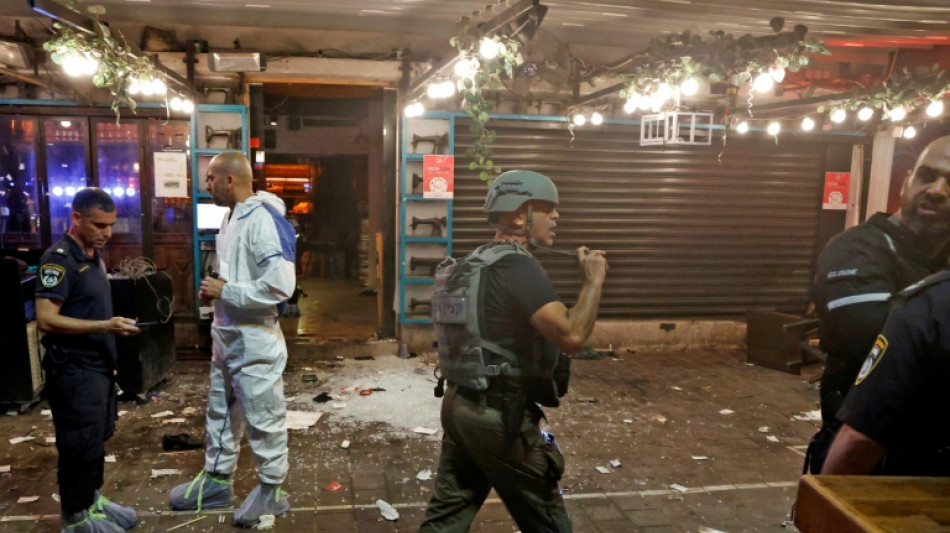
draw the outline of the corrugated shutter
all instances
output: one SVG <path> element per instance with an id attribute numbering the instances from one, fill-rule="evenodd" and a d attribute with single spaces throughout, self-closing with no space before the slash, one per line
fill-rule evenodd
<path id="1" fill-rule="evenodd" d="M 749 308 L 770 308 L 801 313 L 806 305 L 823 181 L 825 145 L 819 142 L 747 140 L 731 134 L 726 147 L 717 139 L 712 146 L 639 146 L 639 127 L 621 125 L 579 128 L 574 139 L 563 123 L 491 120 L 490 127 L 497 132 L 494 161 L 504 169 L 532 169 L 550 176 L 558 185 L 561 201 L 556 249 L 570 250 L 581 245 L 607 250 L 610 268 L 602 299 L 600 316 L 619 318 L 680 318 L 743 317 Z M 458 120 L 456 130 L 456 194 L 453 209 L 453 244 L 456 254 L 464 254 L 493 236 L 482 211 L 486 187 L 468 167 L 465 151 L 474 139 L 465 120 Z M 572 259 L 538 253 L 559 292 L 570 303 L 580 289 L 580 276 Z"/>

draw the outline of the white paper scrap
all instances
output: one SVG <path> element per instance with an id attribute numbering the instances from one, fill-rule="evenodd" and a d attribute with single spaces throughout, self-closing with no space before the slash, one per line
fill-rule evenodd
<path id="1" fill-rule="evenodd" d="M 174 475 L 179 475 L 183 472 L 179 469 L 151 469 L 151 478 L 154 479 L 160 477 Z"/>
<path id="2" fill-rule="evenodd" d="M 418 472 L 416 478 L 417 480 L 424 481 L 432 479 L 432 473 L 431 469 L 426 469 Z"/>
<path id="3" fill-rule="evenodd" d="M 709 457 L 708 456 L 698 455 L 694 455 L 692 456 L 691 456 L 693 460 L 700 461 L 704 461 L 709 459 Z"/>
<path id="4" fill-rule="evenodd" d="M 23 442 L 30 441 L 35 439 L 35 437 L 29 436 L 27 437 L 16 437 L 8 440 L 12 444 L 18 444 Z"/>
<path id="5" fill-rule="evenodd" d="M 156 413 L 151 415 L 152 418 L 160 418 L 164 417 L 173 416 L 175 412 L 169 411 L 164 411 L 162 412 Z"/>
<path id="6" fill-rule="evenodd" d="M 437 429 L 433 429 L 419 426 L 414 428 L 412 432 L 429 435 L 433 435 L 437 433 L 438 431 Z"/>
<path id="7" fill-rule="evenodd" d="M 116 463 L 116 459 L 115 455 L 109 455 L 105 456 L 104 461 L 106 463 Z"/>
<path id="8" fill-rule="evenodd" d="M 626 424 L 631 424 L 633 423 L 633 419 L 629 419 L 623 419 L 623 423 Z"/>
<path id="9" fill-rule="evenodd" d="M 729 415 L 734 413 L 734 411 L 730 409 L 723 409 L 719 411 L 720 414 L 725 415 Z"/>
<path id="10" fill-rule="evenodd" d="M 275 524 L 275 515 L 261 515 L 258 520 L 258 524 L 253 527 L 258 530 L 269 530 L 273 528 Z"/>
<path id="11" fill-rule="evenodd" d="M 187 419 L 183 418 L 171 418 L 169 419 L 163 420 L 162 424 L 176 424 L 185 423 Z"/>
<path id="12" fill-rule="evenodd" d="M 56 438 L 54 437 L 46 437 L 45 440 L 46 444 L 55 444 L 56 442 Z"/>
<path id="13" fill-rule="evenodd" d="M 683 389 L 681 387 L 677 386 L 672 386 L 671 388 L 676 391 L 682 391 Z"/>
<path id="14" fill-rule="evenodd" d="M 0 474 L 9 473 L 11 472 L 11 466 L 9 465 L 0 465 Z"/>
<path id="15" fill-rule="evenodd" d="M 306 429 L 316 424 L 322 416 L 323 412 L 295 411 L 287 411 L 286 416 L 286 424 L 288 430 L 301 430 Z"/>
<path id="16" fill-rule="evenodd" d="M 118 410 L 117 416 L 120 417 L 124 416 L 129 412 L 126 410 L 120 410 L 119 412 Z"/>
<path id="17" fill-rule="evenodd" d="M 41 415 L 44 416 L 52 416 L 51 410 L 49 409 L 44 409 L 42 410 L 41 411 Z"/>
<path id="18" fill-rule="evenodd" d="M 690 489 L 684 486 L 677 484 L 673 484 L 669 485 L 670 488 L 680 492 L 689 492 Z"/>
<path id="19" fill-rule="evenodd" d="M 611 474 L 612 472 L 613 471 L 608 468 L 603 466 L 595 466 L 596 470 L 602 474 Z"/>
<path id="20" fill-rule="evenodd" d="M 758 428 L 758 431 L 762 433 L 769 433 L 770 431 L 770 427 L 768 426 L 762 426 Z"/>
<path id="21" fill-rule="evenodd" d="M 776 436 L 772 435 L 768 435 L 766 438 L 769 442 L 777 443 L 780 441 L 779 440 Z"/>
<path id="22" fill-rule="evenodd" d="M 332 406 L 335 409 L 342 409 L 346 407 L 346 403 L 333 403 Z"/>
<path id="23" fill-rule="evenodd" d="M 801 413 L 797 415 L 793 415 L 793 419 L 801 421 L 821 421 L 821 410 L 814 410 L 812 411 L 806 411 Z"/>
<path id="24" fill-rule="evenodd" d="M 185 416 L 188 416 L 196 413 L 197 412 L 196 408 L 190 406 L 183 409 L 181 414 Z"/>
<path id="25" fill-rule="evenodd" d="M 726 532 L 716 529 L 711 528 L 704 526 L 700 526 L 698 530 L 697 529 L 697 533 L 726 533 Z"/>
<path id="26" fill-rule="evenodd" d="M 621 461 L 617 459 L 613 459 L 609 461 L 610 466 L 614 468 L 617 468 L 621 466 Z"/>
<path id="27" fill-rule="evenodd" d="M 61 501 L 61 499 L 59 495 L 55 493 L 54 493 L 50 495 L 52 496 L 51 497 L 55 502 L 60 503 Z"/>
<path id="28" fill-rule="evenodd" d="M 387 520 L 392 521 L 398 520 L 400 516 L 398 512 L 388 503 L 380 499 L 375 502 L 380 511 L 383 518 Z"/>
<path id="29" fill-rule="evenodd" d="M 32 496 L 21 496 L 17 501 L 17 503 L 31 503 L 35 502 L 39 500 L 39 496 L 35 495 L 30 495 Z"/>
<path id="30" fill-rule="evenodd" d="M 351 443 L 349 440 L 345 440 L 341 442 L 340 447 L 340 448 L 344 449 L 348 449 L 350 447 Z"/>

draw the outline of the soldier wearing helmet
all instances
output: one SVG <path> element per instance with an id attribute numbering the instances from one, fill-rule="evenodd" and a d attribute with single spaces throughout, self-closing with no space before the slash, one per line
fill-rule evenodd
<path id="1" fill-rule="evenodd" d="M 566 390 L 569 354 L 580 350 L 593 329 L 607 268 L 604 251 L 578 247 L 576 257 L 583 283 L 574 306 L 568 308 L 558 297 L 544 269 L 531 252 L 553 246 L 558 219 L 558 189 L 548 177 L 533 171 L 508 171 L 499 176 L 489 188 L 484 208 L 495 231 L 494 239 L 460 260 L 447 259 L 438 269 L 432 303 L 433 320 L 438 340 L 440 368 L 447 383 L 441 410 L 444 433 L 437 480 L 420 533 L 466 532 L 490 490 L 494 488 L 522 531 L 572 532 L 558 483 L 564 468 L 564 459 L 552 435 L 540 429 L 541 405 L 555 407 Z"/>

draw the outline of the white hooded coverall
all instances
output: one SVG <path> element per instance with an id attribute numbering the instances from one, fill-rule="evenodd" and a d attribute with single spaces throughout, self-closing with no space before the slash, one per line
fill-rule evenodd
<path id="1" fill-rule="evenodd" d="M 217 238 L 216 270 L 226 282 L 220 298 L 214 300 L 214 318 L 211 330 L 213 340 L 207 424 L 206 472 L 231 475 L 236 467 L 240 441 L 246 421 L 249 442 L 261 484 L 281 484 L 288 471 L 286 413 L 282 377 L 287 359 L 286 343 L 278 323 L 278 305 L 290 298 L 296 286 L 294 254 L 296 241 L 294 229 L 284 218 L 285 206 L 281 199 L 267 192 L 258 192 L 253 196 L 238 204 L 224 220 Z"/>

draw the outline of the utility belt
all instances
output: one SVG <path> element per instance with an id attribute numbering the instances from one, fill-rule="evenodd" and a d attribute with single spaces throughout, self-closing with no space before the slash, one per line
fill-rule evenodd
<path id="1" fill-rule="evenodd" d="M 506 406 L 510 406 L 514 400 L 513 395 L 509 394 L 505 395 L 488 391 L 481 391 L 459 386 L 453 384 L 449 386 L 454 387 L 457 395 L 476 403 L 481 403 L 484 397 L 484 406 L 498 410 L 504 410 Z"/>

